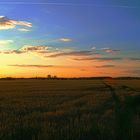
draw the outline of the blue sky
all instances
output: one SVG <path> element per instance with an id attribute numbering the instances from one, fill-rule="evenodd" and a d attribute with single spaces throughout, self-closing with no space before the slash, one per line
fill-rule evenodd
<path id="1" fill-rule="evenodd" d="M 6 50 L 13 49 L 19 49 L 26 45 L 41 46 L 48 46 L 60 49 L 74 49 L 77 51 L 89 50 L 92 48 L 96 48 L 96 52 L 103 48 L 105 48 L 117 50 L 121 50 L 117 57 L 130 57 L 139 58 L 140 48 L 140 15 L 139 17 L 140 9 L 140 4 L 139 0 L 129 0 L 125 1 L 119 0 L 69 0 L 21 0 L 6 0 L 0 3 L 0 7 L 1 15 L 7 18 L 8 20 L 23 21 L 32 23 L 31 27 L 24 25 L 17 25 L 13 28 L 4 30 L 0 30 L 0 40 L 11 40 L 14 42 L 8 44 L 4 49 Z M 110 54 L 105 55 L 110 57 Z"/>
<path id="2" fill-rule="evenodd" d="M 79 46 L 85 47 L 96 44 L 100 47 L 100 45 L 109 44 L 113 46 L 120 45 L 117 47 L 123 47 L 129 44 L 128 48 L 133 48 L 138 49 L 140 42 L 139 36 L 140 30 L 139 26 L 140 24 L 140 19 L 139 15 L 140 9 L 137 1 L 119 2 L 106 1 L 100 1 L 86 0 L 88 1 L 80 0 L 76 1 L 72 0 L 69 2 L 74 5 L 63 5 L 63 3 L 70 3 L 63 1 L 65 0 L 48 1 L 42 0 L 30 1 L 30 4 L 24 0 L 26 4 L 13 5 L 9 4 L 0 5 L 1 9 L 7 9 L 5 10 L 1 10 L 1 15 L 5 15 L 10 18 L 18 20 L 24 20 L 32 22 L 34 26 L 31 33 L 25 34 L 20 34 L 20 36 L 27 37 L 37 38 L 38 37 L 47 39 L 43 36 L 48 34 L 47 38 L 55 38 L 60 37 L 66 36 L 74 38 L 75 42 L 71 43 L 70 45 L 75 43 Z M 3 34 L 11 36 L 13 33 L 13 31 L 9 32 L 3 30 Z M 15 32 L 15 35 L 19 36 L 19 32 Z M 118 6 L 128 6 L 127 8 Z M 55 4 L 46 4 L 50 2 Z M 41 4 L 35 4 L 36 2 Z"/>

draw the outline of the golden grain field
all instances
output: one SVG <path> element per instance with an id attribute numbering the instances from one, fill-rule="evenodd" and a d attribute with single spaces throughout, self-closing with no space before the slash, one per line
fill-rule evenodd
<path id="1" fill-rule="evenodd" d="M 15 79 L 17 80 L 0 80 L 0 140 L 138 140 L 140 136 L 140 80 L 53 80 L 25 79 L 21 80 Z"/>

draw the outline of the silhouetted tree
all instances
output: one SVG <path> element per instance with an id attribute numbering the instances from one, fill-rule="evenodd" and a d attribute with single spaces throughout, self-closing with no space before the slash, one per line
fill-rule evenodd
<path id="1" fill-rule="evenodd" d="M 50 75 L 48 75 L 47 78 L 50 79 L 53 77 Z"/>

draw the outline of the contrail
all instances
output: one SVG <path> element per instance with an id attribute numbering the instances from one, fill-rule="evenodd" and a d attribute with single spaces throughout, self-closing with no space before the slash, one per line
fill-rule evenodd
<path id="1" fill-rule="evenodd" d="M 45 2 L 47 3 L 43 2 L 0 2 L 0 4 L 7 5 L 49 5 L 64 6 L 86 6 L 97 7 L 114 8 L 112 7 L 117 8 L 138 8 L 136 7 L 130 6 L 116 5 L 107 5 L 93 4 L 86 4 L 82 3 L 84 4 L 74 3 L 53 3 Z"/>

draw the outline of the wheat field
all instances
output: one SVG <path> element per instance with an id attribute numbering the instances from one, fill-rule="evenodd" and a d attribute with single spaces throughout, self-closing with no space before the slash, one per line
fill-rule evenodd
<path id="1" fill-rule="evenodd" d="M 0 140 L 138 140 L 140 136 L 140 80 L 72 80 L 53 80 L 25 79 L 21 80 L 17 79 L 15 80 L 0 80 Z"/>

